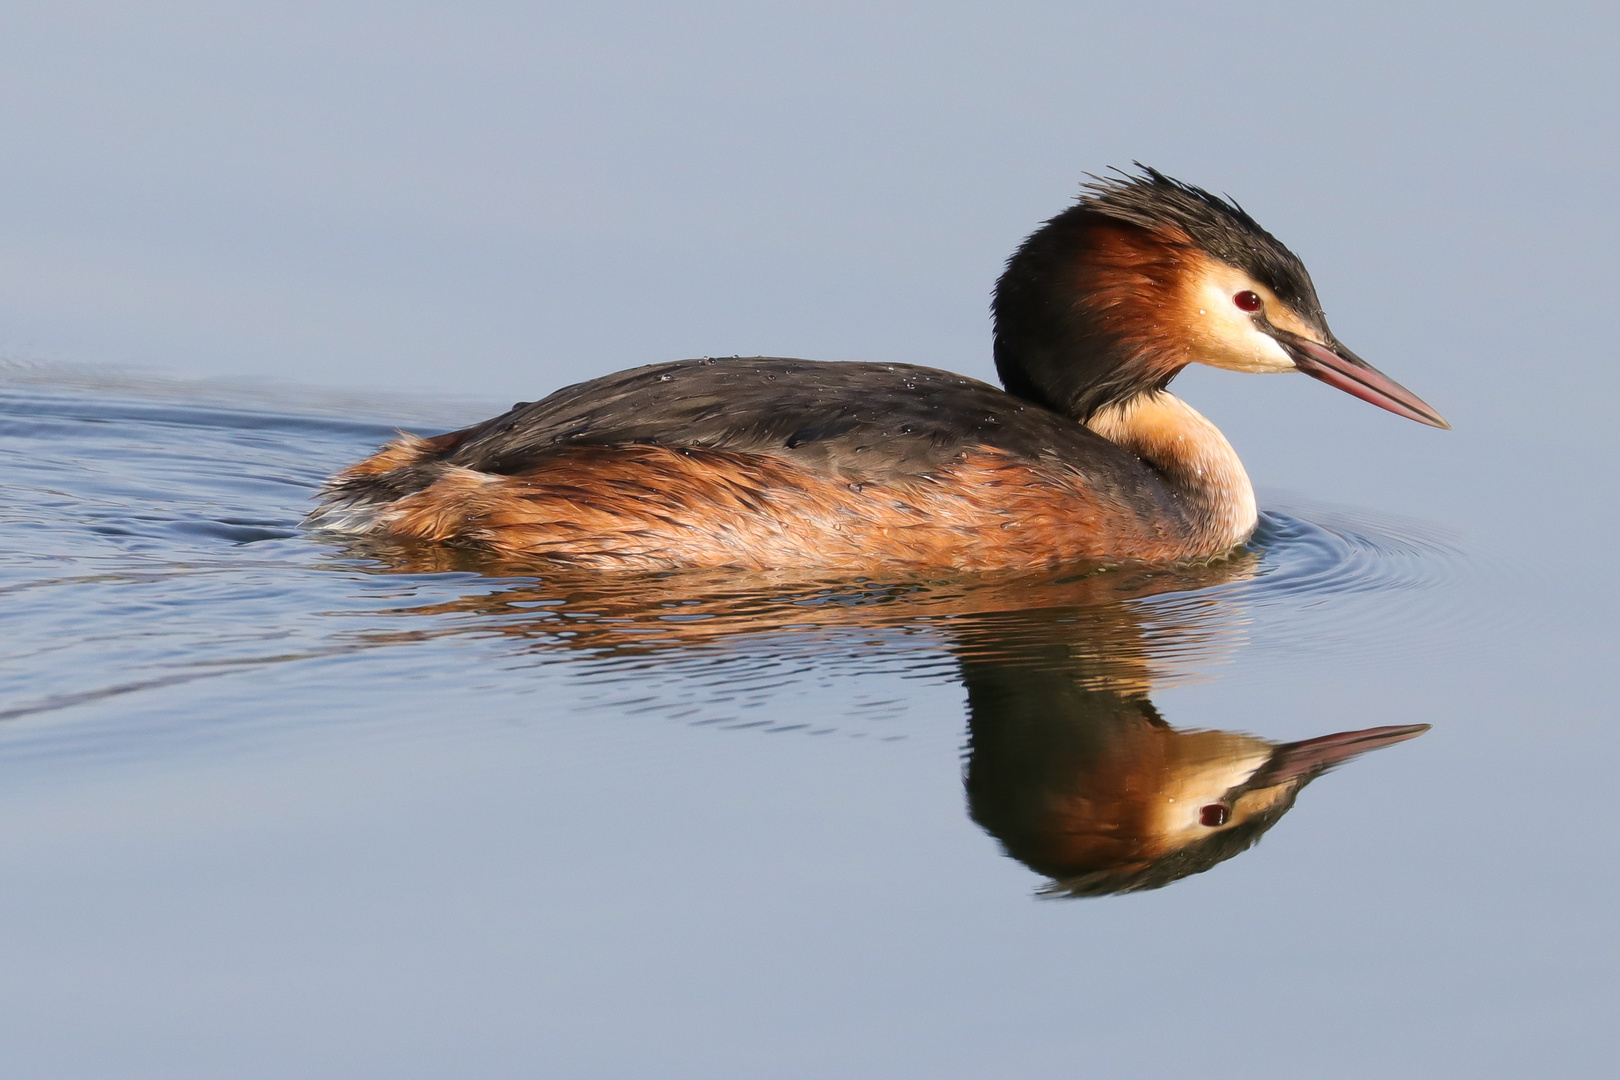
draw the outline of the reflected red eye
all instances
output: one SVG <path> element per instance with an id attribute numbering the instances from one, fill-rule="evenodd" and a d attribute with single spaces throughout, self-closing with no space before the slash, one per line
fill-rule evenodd
<path id="1" fill-rule="evenodd" d="M 1219 827 L 1227 822 L 1229 814 L 1228 808 L 1224 804 L 1217 803 L 1204 806 L 1200 812 L 1200 823 L 1207 827 Z"/>
<path id="2" fill-rule="evenodd" d="M 1258 294 L 1252 291 L 1247 290 L 1234 294 L 1233 303 L 1242 310 L 1250 312 L 1258 311 L 1262 306 L 1262 301 Z"/>

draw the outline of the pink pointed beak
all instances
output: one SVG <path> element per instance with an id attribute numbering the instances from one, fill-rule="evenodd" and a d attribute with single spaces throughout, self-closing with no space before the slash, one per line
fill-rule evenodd
<path id="1" fill-rule="evenodd" d="M 1411 739 L 1429 730 L 1431 725 L 1416 724 L 1381 727 L 1338 733 L 1279 746 L 1267 761 L 1244 786 L 1250 788 L 1269 787 L 1296 780 L 1308 779 L 1361 754 Z"/>
<path id="2" fill-rule="evenodd" d="M 1438 428 L 1449 429 L 1450 425 L 1439 413 L 1417 396 L 1376 369 L 1336 342 L 1330 347 L 1278 328 L 1268 327 L 1268 331 L 1287 351 L 1300 371 L 1363 400 L 1399 415 Z"/>

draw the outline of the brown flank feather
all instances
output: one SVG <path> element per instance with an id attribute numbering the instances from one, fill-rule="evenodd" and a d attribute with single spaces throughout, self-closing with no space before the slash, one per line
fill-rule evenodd
<path id="1" fill-rule="evenodd" d="M 1089 489 L 1080 478 L 1057 467 L 1044 468 L 987 446 L 966 452 L 950 467 L 899 484 L 849 483 L 774 457 L 710 449 L 624 445 L 560 447 L 532 470 L 505 477 L 442 464 L 432 484 L 391 504 L 378 518 L 382 533 L 585 567 L 658 570 L 685 567 L 779 567 L 813 565 L 825 569 L 950 566 L 962 571 L 1050 567 L 1086 559 L 1168 561 L 1190 557 L 1181 522 L 1145 520 L 1111 493 Z M 429 440 L 400 439 L 346 475 L 374 475 L 430 459 L 436 453 Z"/>

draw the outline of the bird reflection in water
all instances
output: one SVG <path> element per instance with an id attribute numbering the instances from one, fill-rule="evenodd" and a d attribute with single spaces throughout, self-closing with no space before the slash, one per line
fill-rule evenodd
<path id="1" fill-rule="evenodd" d="M 1090 896 L 1157 888 L 1208 869 L 1250 848 L 1293 807 L 1300 789 L 1328 769 L 1362 753 L 1417 736 L 1429 725 L 1382 726 L 1281 744 L 1231 731 L 1177 730 L 1163 720 L 1141 687 L 1096 670 L 1096 665 L 1056 644 L 1021 663 L 964 659 L 961 664 L 969 702 L 970 750 L 964 779 L 971 817 L 999 840 L 1008 854 L 1052 880 L 1042 891 L 1045 895 Z"/>
<path id="2" fill-rule="evenodd" d="M 1211 868 L 1251 847 L 1292 808 L 1301 789 L 1324 772 L 1366 752 L 1412 738 L 1429 729 L 1427 724 L 1375 727 L 1282 744 L 1232 731 L 1177 729 L 1162 719 L 1149 697 L 1154 687 L 1202 673 L 1241 645 L 1246 607 L 1265 586 L 1259 551 L 1249 549 L 1202 566 L 1113 568 L 1039 578 L 990 576 L 891 583 L 811 581 L 707 571 L 652 575 L 557 574 L 513 580 L 513 586 L 444 603 L 394 610 L 403 615 L 456 615 L 454 632 L 502 632 L 535 649 L 586 650 L 594 656 L 637 658 L 743 646 L 754 656 L 778 643 L 803 659 L 806 630 L 897 629 L 912 633 L 916 648 L 950 655 L 967 690 L 969 734 L 964 780 L 970 816 L 1020 862 L 1052 880 L 1039 891 L 1046 896 L 1096 896 L 1158 888 Z M 495 565 L 444 548 L 370 545 L 354 553 L 385 560 L 387 571 L 523 573 L 521 566 Z"/>

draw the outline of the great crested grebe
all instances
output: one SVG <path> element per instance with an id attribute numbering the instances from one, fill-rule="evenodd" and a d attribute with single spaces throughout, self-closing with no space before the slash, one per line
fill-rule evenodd
<path id="1" fill-rule="evenodd" d="M 1329 330 L 1308 273 L 1299 259 L 1234 203 L 1148 168 L 1087 184 L 1078 203 L 1041 226 L 1012 256 L 994 294 L 995 362 L 1006 390 L 940 370 L 909 365 L 764 358 L 698 359 L 641 367 L 572 386 L 470 428 L 426 439 L 407 435 L 330 479 L 308 524 L 337 531 L 445 543 L 510 557 L 601 568 L 747 567 L 808 569 L 947 568 L 965 571 L 1044 567 L 1085 560 L 1190 561 L 1220 556 L 1247 540 L 1258 522 L 1254 493 L 1239 458 L 1216 427 L 1165 388 L 1189 362 L 1248 372 L 1301 371 L 1399 415 L 1438 427 L 1450 426 L 1431 407 L 1341 346 Z"/>

